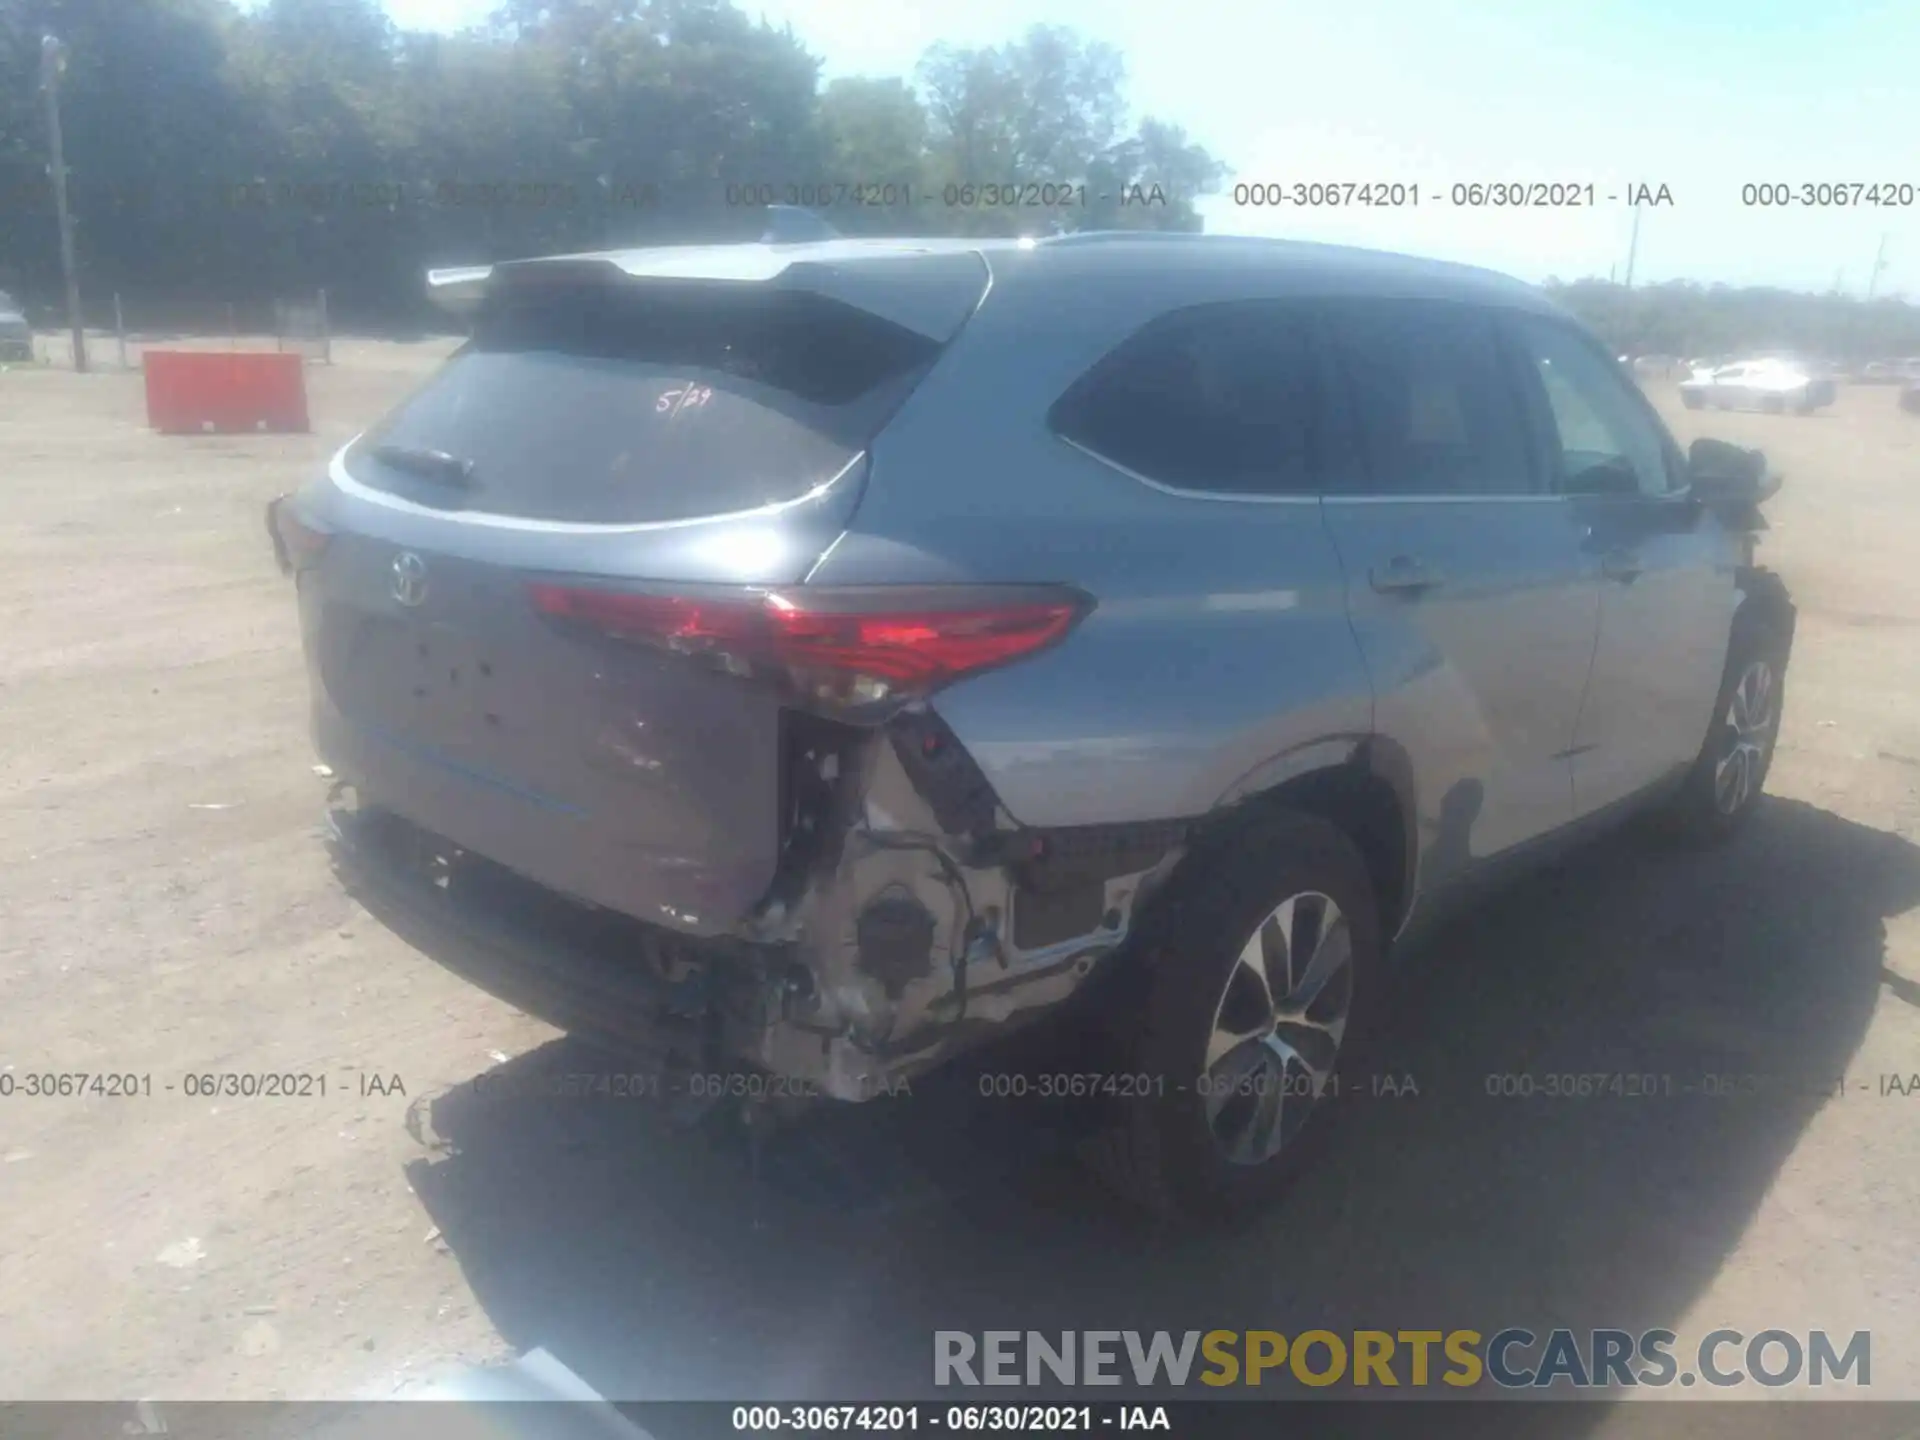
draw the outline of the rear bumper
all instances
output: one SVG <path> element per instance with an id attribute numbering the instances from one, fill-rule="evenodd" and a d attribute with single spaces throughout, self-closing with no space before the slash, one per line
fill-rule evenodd
<path id="1" fill-rule="evenodd" d="M 562 1029 L 596 1038 L 650 1068 L 703 1067 L 712 1063 L 717 976 L 685 960 L 686 943 L 672 935 L 575 904 L 484 861 L 436 876 L 436 855 L 454 848 L 387 811 L 337 808 L 328 811 L 329 850 L 336 874 L 347 891 L 383 924 L 438 963 L 490 993 Z"/>
<path id="2" fill-rule="evenodd" d="M 1066 1001 L 1127 938 L 1137 903 L 1178 861 L 1182 827 L 1160 826 L 1126 837 L 1049 831 L 1047 860 L 1025 860 L 1019 881 L 1005 860 L 958 851 L 903 768 L 892 745 L 869 746 L 858 769 L 870 816 L 847 815 L 838 839 L 788 874 L 752 919 L 725 936 L 693 936 L 560 894 L 529 873 L 381 807 L 351 770 L 336 785 L 369 803 L 331 812 L 332 854 L 342 884 L 380 921 L 443 967 L 533 1015 L 671 1073 L 755 1073 L 779 1078 L 778 1096 L 859 1101 L 897 1092 L 902 1083 Z M 895 825 L 877 831 L 869 817 L 883 811 Z"/>
<path id="3" fill-rule="evenodd" d="M 787 944 L 692 938 L 572 900 L 382 809 L 330 809 L 329 848 L 337 877 L 374 918 L 445 969 L 531 1015 L 619 1054 L 641 1069 L 667 1077 L 661 1094 L 765 1093 L 794 1100 L 862 1101 L 897 1092 L 903 1083 L 999 1031 L 1017 1015 L 1033 1019 L 1079 987 L 1096 956 L 1112 948 L 1119 935 L 1033 952 L 972 994 L 970 1006 L 943 1024 L 918 1006 L 885 1015 L 849 992 L 859 977 L 806 936 Z M 756 1074 L 778 1079 L 763 1088 L 679 1085 L 687 1077 Z M 901 1045 L 887 1032 L 910 1015 L 919 1022 L 914 1040 Z"/>
<path id="4" fill-rule="evenodd" d="M 317 752 L 371 804 L 394 809 L 417 824 L 559 892 L 697 937 L 726 935 L 768 885 L 774 862 L 773 853 L 739 856 L 715 846 L 645 847 L 610 837 L 606 824 L 577 805 L 497 776 L 427 746 L 350 721 L 327 698 L 316 676 L 311 730 Z M 621 800 L 610 781 L 607 808 L 616 811 Z"/>

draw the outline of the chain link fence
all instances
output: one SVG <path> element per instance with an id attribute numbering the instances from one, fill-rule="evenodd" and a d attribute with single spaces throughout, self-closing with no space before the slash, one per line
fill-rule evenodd
<path id="1" fill-rule="evenodd" d="M 153 306 L 113 295 L 108 326 L 89 325 L 83 337 L 91 369 L 140 370 L 146 349 L 273 351 L 302 354 L 310 364 L 333 364 L 333 346 L 326 291 L 276 300 L 264 305 L 225 303 Z M 32 333 L 33 361 L 59 368 L 73 368 L 71 331 L 43 316 Z"/>

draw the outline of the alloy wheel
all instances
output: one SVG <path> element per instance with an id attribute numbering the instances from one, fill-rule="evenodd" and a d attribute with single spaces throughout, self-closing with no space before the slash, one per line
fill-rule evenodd
<path id="1" fill-rule="evenodd" d="M 1722 814 L 1731 816 L 1751 801 L 1759 787 L 1777 715 L 1777 688 L 1772 667 L 1766 660 L 1754 660 L 1746 666 L 1733 690 L 1724 719 L 1726 740 L 1713 772 L 1715 804 Z"/>
<path id="2" fill-rule="evenodd" d="M 1298 1134 L 1332 1078 L 1351 1011 L 1354 987 L 1353 951 L 1348 923 L 1331 896 L 1304 891 L 1286 898 L 1265 918 L 1241 948 L 1216 1007 L 1200 1084 L 1209 1129 L 1223 1156 L 1234 1164 L 1257 1165 L 1270 1159 Z"/>

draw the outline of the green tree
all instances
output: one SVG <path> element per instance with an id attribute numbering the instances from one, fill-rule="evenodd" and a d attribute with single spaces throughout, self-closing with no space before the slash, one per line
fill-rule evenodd
<path id="1" fill-rule="evenodd" d="M 836 186 L 880 187 L 880 204 L 843 202 L 832 207 L 828 218 L 846 234 L 898 233 L 926 228 L 927 217 L 919 212 L 918 198 L 930 185 L 927 148 L 928 126 L 926 111 L 912 88 L 899 78 L 844 77 L 829 83 L 820 99 L 820 122 L 826 158 L 824 180 Z"/>
<path id="2" fill-rule="evenodd" d="M 821 89 L 818 61 L 796 37 L 722 0 L 505 0 L 486 23 L 452 36 L 401 32 L 372 0 L 97 0 L 0 0 L 0 282 L 42 310 L 58 300 L 60 278 L 37 84 L 41 33 L 60 35 L 72 55 L 61 93 L 83 291 L 99 324 L 119 290 L 135 326 L 223 322 L 228 303 L 256 322 L 270 299 L 328 289 L 341 321 L 423 313 L 426 267 L 633 244 L 755 238 L 764 226 L 758 187 L 883 184 L 903 185 L 932 204 L 828 206 L 830 220 L 848 233 L 1008 233 L 1098 225 L 1198 229 L 1192 199 L 1218 184 L 1224 170 L 1176 126 L 1149 119 L 1129 131 L 1124 66 L 1116 50 L 1059 27 L 1037 26 L 997 48 L 931 48 L 914 77 L 842 79 Z M 1079 186 L 1114 198 L 1086 209 L 944 204 L 944 186 L 960 184 Z M 1163 192 L 1160 206 L 1121 205 L 1136 187 Z"/>
<path id="3" fill-rule="evenodd" d="M 1137 133 L 1109 149 L 1089 168 L 1088 189 L 1092 198 L 1076 229 L 1141 229 L 1200 233 L 1204 224 L 1196 208 L 1197 198 L 1217 191 L 1230 172 L 1201 146 L 1189 141 L 1183 127 L 1148 118 L 1142 121 Z"/>
<path id="4" fill-rule="evenodd" d="M 1705 357 L 1779 350 L 1845 362 L 1920 354 L 1920 310 L 1896 297 L 1866 302 L 1836 294 L 1816 295 L 1766 287 L 1734 287 L 1679 281 L 1627 289 L 1607 280 L 1585 279 L 1568 283 L 1550 279 L 1545 288 L 1620 353 Z"/>
<path id="5" fill-rule="evenodd" d="M 958 233 L 1004 233 L 1042 229 L 1130 228 L 1198 231 L 1202 225 L 1193 202 L 1217 188 L 1227 171 L 1179 127 L 1149 118 L 1126 134 L 1125 65 L 1117 50 L 1061 27 L 1038 25 L 1010 45 L 976 50 L 936 45 L 921 62 L 918 74 L 928 99 L 931 182 L 1005 186 L 1052 185 L 1084 186 L 1086 205 L 1052 209 L 1008 208 L 951 210 L 942 227 Z"/>

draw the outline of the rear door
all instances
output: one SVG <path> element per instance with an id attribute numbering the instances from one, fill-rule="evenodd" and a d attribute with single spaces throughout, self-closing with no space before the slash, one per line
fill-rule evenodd
<path id="1" fill-rule="evenodd" d="M 1598 626 L 1598 589 L 1567 500 L 1547 492 L 1515 373 L 1486 312 L 1439 302 L 1353 301 L 1325 309 L 1321 333 L 1350 395 L 1354 447 L 1330 480 L 1324 512 L 1347 571 L 1349 614 L 1373 675 L 1377 729 L 1410 755 L 1417 787 L 1423 888 L 1454 878 L 1475 863 L 1570 822 L 1573 814 L 1569 757 Z"/>
<path id="2" fill-rule="evenodd" d="M 321 752 L 371 801 L 563 892 L 702 934 L 729 928 L 768 885 L 780 846 L 782 700 L 766 687 L 674 651 L 683 628 L 696 649 L 706 601 L 728 604 L 762 586 L 799 583 L 841 532 L 859 501 L 867 443 L 939 354 L 941 339 L 812 292 L 754 284 L 644 280 L 558 268 L 508 285 L 479 316 L 473 341 L 405 403 L 336 457 L 328 482 L 301 493 L 300 506 L 332 538 L 300 587 Z M 611 604 L 643 612 L 672 644 L 638 644 L 591 621 Z M 933 265 L 932 283 L 981 286 L 976 259 L 959 270 Z"/>
<path id="3" fill-rule="evenodd" d="M 1707 733 L 1739 595 L 1736 579 L 1739 549 L 1713 516 L 1686 498 L 1684 461 L 1642 397 L 1607 361 L 1596 343 L 1568 322 L 1520 315 L 1510 322 L 1535 404 L 1548 434 L 1554 487 L 1567 497 L 1581 528 L 1583 551 L 1601 586 L 1600 630 L 1588 692 L 1574 739 L 1575 804 L 1581 815 L 1634 795 L 1692 761 Z"/>

